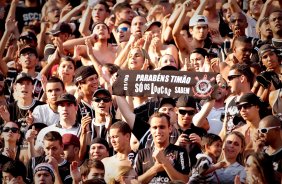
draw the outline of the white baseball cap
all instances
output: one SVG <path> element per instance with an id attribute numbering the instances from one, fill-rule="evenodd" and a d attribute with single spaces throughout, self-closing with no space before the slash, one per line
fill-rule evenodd
<path id="1" fill-rule="evenodd" d="M 192 27 L 196 25 L 208 25 L 208 21 L 206 17 L 202 15 L 195 15 L 190 19 L 189 24 L 189 26 Z"/>

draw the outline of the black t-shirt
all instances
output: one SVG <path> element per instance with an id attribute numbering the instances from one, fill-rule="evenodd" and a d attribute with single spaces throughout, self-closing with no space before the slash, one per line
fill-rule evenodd
<path id="1" fill-rule="evenodd" d="M 277 151 L 271 155 L 269 156 L 271 157 L 273 162 L 274 170 L 280 173 L 282 173 L 282 147 L 281 149 Z"/>
<path id="2" fill-rule="evenodd" d="M 33 100 L 32 104 L 24 109 L 20 108 L 17 104 L 17 101 L 12 103 L 8 105 L 8 110 L 10 114 L 10 120 L 12 121 L 16 121 L 20 123 L 21 123 L 21 132 L 25 132 L 27 128 L 26 118 L 28 115 L 28 110 L 30 110 L 32 112 L 36 106 L 45 104 L 45 103 L 40 101 L 34 100 Z"/>
<path id="3" fill-rule="evenodd" d="M 41 19 L 41 6 L 37 6 L 39 7 L 17 7 L 16 12 L 16 18 L 18 22 L 18 27 L 20 32 L 22 32 L 23 27 L 26 26 L 30 25 L 33 21 L 40 21 Z"/>
<path id="4" fill-rule="evenodd" d="M 72 179 L 70 175 L 70 163 L 68 161 L 64 160 L 63 162 L 58 164 L 58 168 L 61 179 L 64 184 L 72 184 Z M 38 157 L 32 157 L 29 162 L 28 164 L 27 171 L 27 180 L 30 182 L 28 183 L 33 183 L 33 172 L 35 168 L 38 164 L 46 162 L 45 160 L 45 156 L 40 156 Z"/>
<path id="5" fill-rule="evenodd" d="M 95 118 L 95 112 L 93 108 L 88 104 L 83 101 L 82 101 L 78 104 L 78 108 L 76 120 L 79 122 L 81 122 L 81 118 L 87 115 L 88 113 L 89 115 L 92 119 Z"/>
<path id="6" fill-rule="evenodd" d="M 167 157 L 177 171 L 183 174 L 189 174 L 189 162 L 187 153 L 185 149 L 175 145 L 171 144 L 164 150 L 165 157 L 166 156 Z M 137 154 L 137 156 L 135 162 L 135 170 L 139 176 L 143 174 L 147 171 L 153 166 L 155 162 L 152 156 L 154 150 L 154 146 L 153 148 L 147 148 L 140 150 Z M 166 183 L 171 180 L 168 175 L 165 171 L 161 171 L 163 172 L 158 172 L 154 178 L 148 183 L 152 184 L 155 183 L 157 184 Z"/>

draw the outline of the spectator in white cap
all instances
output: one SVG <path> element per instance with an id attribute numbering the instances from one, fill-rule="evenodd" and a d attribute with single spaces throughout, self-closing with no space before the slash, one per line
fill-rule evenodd
<path id="1" fill-rule="evenodd" d="M 204 48 L 209 50 L 217 54 L 218 52 L 218 47 L 217 45 L 212 43 L 212 40 L 208 37 L 209 23 L 207 17 L 206 17 L 202 15 L 197 15 L 197 14 L 192 17 L 189 22 L 189 32 L 192 36 L 192 38 L 189 38 L 182 35 L 181 32 L 183 28 L 183 25 L 185 22 L 187 12 L 191 10 L 193 7 L 192 3 L 187 1 L 182 6 L 181 12 L 173 28 L 172 34 L 175 42 L 180 52 L 181 66 L 185 65 L 184 64 L 184 58 L 189 58 L 190 52 L 196 48 Z"/>

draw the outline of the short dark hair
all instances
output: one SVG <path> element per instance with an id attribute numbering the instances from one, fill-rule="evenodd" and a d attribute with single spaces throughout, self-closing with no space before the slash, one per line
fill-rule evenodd
<path id="1" fill-rule="evenodd" d="M 95 6 L 98 4 L 104 5 L 106 11 L 109 13 L 111 12 L 109 6 L 105 0 L 99 0 L 96 4 Z"/>
<path id="2" fill-rule="evenodd" d="M 108 69 L 110 74 L 113 75 L 115 73 L 119 70 L 120 70 L 120 67 L 118 65 L 110 63 L 107 63 L 103 65 Z"/>
<path id="3" fill-rule="evenodd" d="M 46 134 L 45 135 L 43 139 L 43 140 L 50 141 L 59 141 L 60 144 L 63 145 L 62 141 L 62 137 L 60 133 L 55 131 L 51 131 Z"/>
<path id="4" fill-rule="evenodd" d="M 62 56 L 60 60 L 60 63 L 64 61 L 69 61 L 73 64 L 74 68 L 75 69 L 76 69 L 75 66 L 76 68 L 75 61 L 69 56 Z"/>
<path id="5" fill-rule="evenodd" d="M 220 136 L 217 135 L 212 133 L 209 133 L 207 134 L 202 137 L 201 146 L 203 151 L 205 151 L 205 146 L 210 146 L 215 142 L 220 140 L 222 143 L 222 138 L 221 140 Z"/>
<path id="6" fill-rule="evenodd" d="M 119 12 L 124 9 L 127 8 L 131 9 L 131 7 L 129 3 L 125 2 L 121 3 L 118 3 L 114 9 L 114 13 L 115 15 L 118 11 Z"/>
<path id="7" fill-rule="evenodd" d="M 238 36 L 240 37 L 236 37 L 233 42 L 232 47 L 233 50 L 235 46 L 238 46 L 236 45 L 240 43 L 251 44 L 252 46 L 252 38 L 251 37 L 243 36 Z"/>
<path id="8" fill-rule="evenodd" d="M 122 121 L 119 121 L 115 122 L 115 123 L 111 125 L 110 129 L 118 129 L 119 131 L 120 132 L 124 135 L 128 133 L 129 134 L 131 134 L 132 131 L 131 131 L 130 127 L 126 122 Z"/>
<path id="9" fill-rule="evenodd" d="M 129 21 L 123 20 L 119 22 L 118 25 L 118 26 L 122 24 L 126 24 L 129 25 L 130 28 L 131 24 Z"/>
<path id="10" fill-rule="evenodd" d="M 87 176 L 89 173 L 91 168 L 95 168 L 98 169 L 106 171 L 105 170 L 105 168 L 103 163 L 101 162 L 103 161 L 98 160 L 94 159 L 96 160 L 92 160 L 89 159 L 85 160 L 85 161 L 80 168 L 80 172 L 82 176 Z"/>
<path id="11" fill-rule="evenodd" d="M 65 86 L 62 80 L 57 77 L 52 76 L 52 77 L 49 78 L 47 82 L 48 83 L 60 83 L 62 86 L 63 90 L 65 90 Z"/>
<path id="12" fill-rule="evenodd" d="M 3 165 L 2 172 L 5 172 L 10 174 L 14 177 L 23 176 L 21 177 L 25 180 L 27 173 L 26 167 L 25 166 L 21 161 L 17 160 L 12 160 L 10 161 L 9 161 Z"/>
<path id="13" fill-rule="evenodd" d="M 238 72 L 246 77 L 248 82 L 250 83 L 250 86 L 252 86 L 254 79 L 254 75 L 250 69 L 249 65 L 245 64 L 241 64 L 237 63 L 233 65 L 232 65 L 230 69 L 230 70 L 234 70 L 238 71 Z"/>
<path id="14" fill-rule="evenodd" d="M 158 112 L 155 112 L 155 113 L 151 115 L 148 122 L 149 122 L 150 125 L 153 118 L 162 118 L 164 117 L 167 121 L 169 126 L 170 126 L 170 118 L 167 114 Z"/>

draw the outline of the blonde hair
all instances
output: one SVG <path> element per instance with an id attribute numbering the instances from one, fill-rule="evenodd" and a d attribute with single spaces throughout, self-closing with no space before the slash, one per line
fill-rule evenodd
<path id="1" fill-rule="evenodd" d="M 153 69 L 155 68 L 155 65 L 151 62 L 148 52 L 144 49 L 143 48 L 138 46 L 135 46 L 131 48 L 129 52 L 126 60 L 127 66 L 128 66 L 129 57 L 130 53 L 133 49 L 137 49 L 142 52 L 141 53 L 141 54 L 144 59 L 144 63 L 146 58 L 149 62 L 149 66 L 148 69 L 152 70 Z"/>
<path id="2" fill-rule="evenodd" d="M 121 177 L 126 175 L 132 168 L 131 166 L 127 166 L 123 165 L 125 166 L 119 166 L 117 175 L 115 176 L 113 177 L 115 178 L 110 178 L 108 184 L 119 184 L 121 181 Z"/>
<path id="3" fill-rule="evenodd" d="M 232 132 L 226 135 L 223 140 L 224 146 L 226 141 L 226 140 L 230 135 L 234 135 L 240 138 L 241 142 L 241 152 L 237 155 L 236 160 L 238 163 L 244 166 L 245 160 L 245 151 L 246 145 L 245 138 L 243 134 L 237 131 L 232 131 Z"/>

